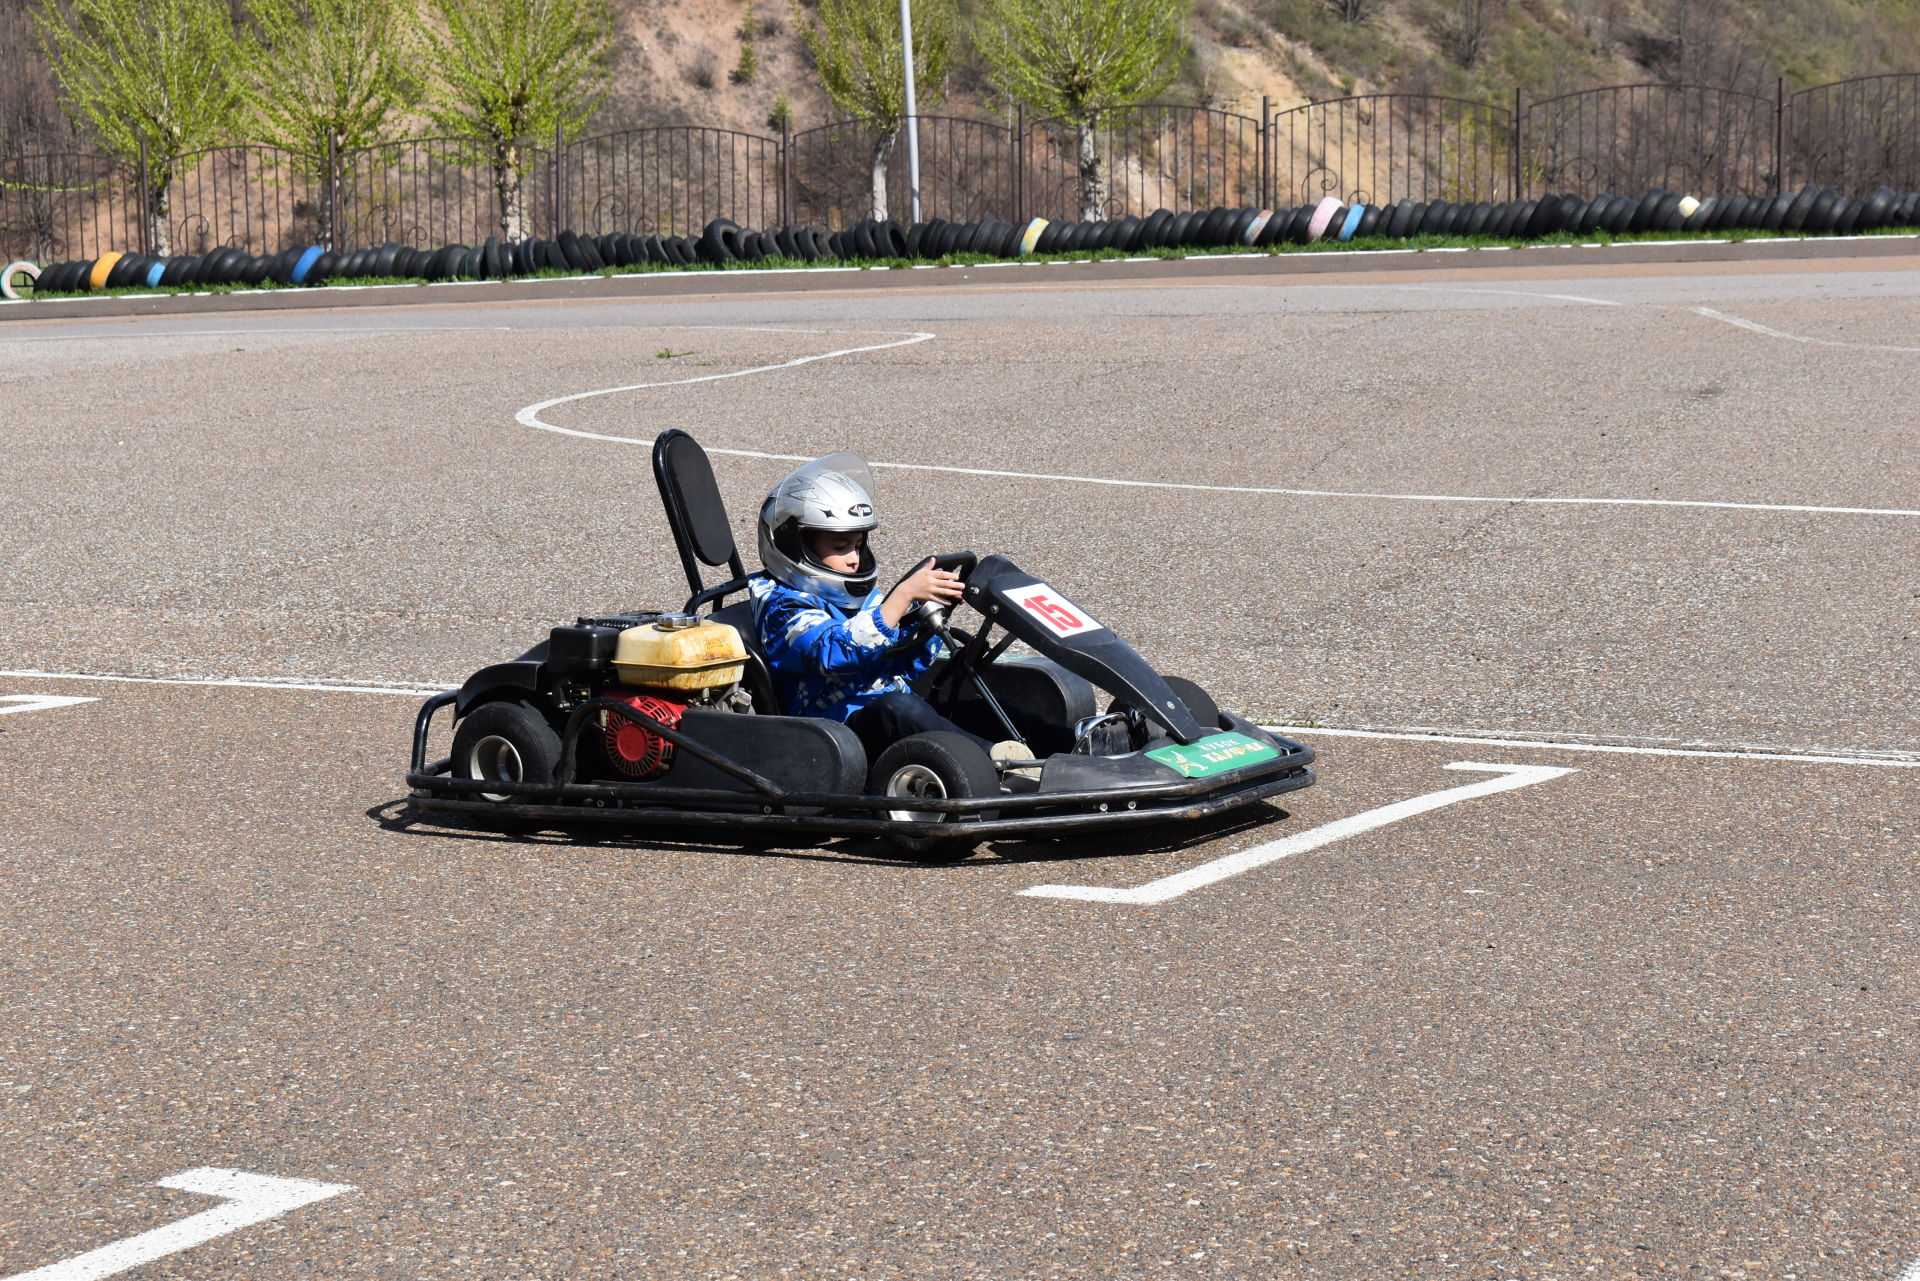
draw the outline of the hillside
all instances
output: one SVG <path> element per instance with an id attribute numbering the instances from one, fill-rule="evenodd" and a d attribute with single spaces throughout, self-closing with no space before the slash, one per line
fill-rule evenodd
<path id="1" fill-rule="evenodd" d="M 1858 75 L 1920 69 L 1920 0 L 1855 3 L 1850 0 L 1649 0 L 1197 0 L 1192 9 L 1193 48 L 1180 82 L 1162 96 L 1257 115 L 1264 95 L 1277 109 L 1352 93 L 1398 91 L 1506 101 L 1517 85 L 1535 97 L 1596 85 L 1654 80 L 1726 85 L 1769 94 L 1779 76 L 1792 88 Z M 769 120 L 783 92 L 799 129 L 830 117 L 786 0 L 615 0 L 616 84 L 595 131 L 655 124 L 708 124 L 757 133 L 778 132 Z M 37 0 L 0 0 L 0 40 L 13 72 L 0 83 L 0 155 L 75 143 L 55 106 L 28 15 Z M 997 111 L 977 58 L 969 57 L 955 74 L 943 110 L 972 115 Z M 734 78 L 749 21 L 758 70 L 746 82 Z"/>
<path id="2" fill-rule="evenodd" d="M 1263 95 L 1279 109 L 1346 94 L 1393 91 L 1506 101 L 1516 86 L 1537 97 L 1605 84 L 1656 81 L 1722 85 L 1769 94 L 1782 76 L 1790 89 L 1858 75 L 1920 70 L 1920 0 L 1867 4 L 1828 0 L 1757 3 L 1746 0 L 1661 0 L 1647 5 L 1618 0 L 1197 0 L 1192 9 L 1193 50 L 1179 82 L 1163 96 L 1258 115 Z M 765 133 L 778 94 L 788 94 L 797 128 L 824 121 L 829 113 L 786 5 L 755 5 L 753 43 L 759 71 L 748 84 L 733 80 L 749 5 L 743 0 L 683 0 L 668 4 L 621 0 L 616 9 L 620 43 L 615 95 L 604 113 L 603 128 L 695 122 Z M 962 115 L 997 111 L 977 58 L 968 59 L 953 78 L 945 109 Z"/>

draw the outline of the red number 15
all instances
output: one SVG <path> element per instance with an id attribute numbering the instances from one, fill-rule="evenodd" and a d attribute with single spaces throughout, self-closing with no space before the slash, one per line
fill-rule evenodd
<path id="1" fill-rule="evenodd" d="M 1048 599 L 1044 594 L 1036 594 L 1023 602 L 1026 608 L 1038 615 L 1052 622 L 1055 626 L 1069 630 L 1079 629 L 1085 625 L 1083 620 L 1061 605 Z"/>

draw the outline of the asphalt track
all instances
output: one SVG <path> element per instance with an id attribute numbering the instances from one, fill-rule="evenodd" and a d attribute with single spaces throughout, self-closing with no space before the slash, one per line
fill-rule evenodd
<path id="1" fill-rule="evenodd" d="M 0 1275 L 74 1281 L 86 1252 L 188 1219 L 216 1202 L 156 1182 L 204 1166 L 351 1187 L 142 1265 L 139 1278 L 1905 1277 L 1920 1254 L 1913 675 L 1920 486 L 1910 418 L 1920 359 L 1920 257 L 1873 253 L 1656 264 L 1565 254 L 1339 274 L 1066 267 L 723 296 L 554 296 L 413 290 L 406 304 L 153 314 L 0 312 L 8 576 L 0 588 L 0 825 Z M 1008 553 L 1173 670 L 1320 748 L 1323 780 L 1260 824 L 990 847 L 958 867 L 904 867 L 859 842 L 752 850 L 646 833 L 603 841 L 517 840 L 408 820 L 399 775 L 415 695 L 523 646 L 556 619 L 683 596 L 646 470 L 644 441 L 677 425 L 712 447 L 739 529 L 787 456 L 855 445 L 882 464 L 883 557 L 963 547 Z M 1385 821 L 1329 826 L 1499 776 L 1526 784 Z M 1116 891 L 1190 885 L 1155 903 L 1029 893 L 1045 885 Z"/>

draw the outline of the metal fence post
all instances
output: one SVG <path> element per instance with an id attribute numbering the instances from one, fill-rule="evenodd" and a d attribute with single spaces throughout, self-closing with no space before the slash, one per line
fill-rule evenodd
<path id="1" fill-rule="evenodd" d="M 788 115 L 781 120 L 782 132 L 780 155 L 780 207 L 779 222 L 784 226 L 792 225 L 792 183 L 791 160 L 792 136 L 791 119 Z"/>
<path id="2" fill-rule="evenodd" d="M 334 252 L 340 242 L 339 223 L 340 206 L 339 191 L 341 177 L 340 160 L 337 135 L 329 128 L 327 139 L 326 185 L 327 219 L 324 248 L 329 252 Z"/>
<path id="3" fill-rule="evenodd" d="M 1780 77 L 1777 82 L 1774 151 L 1774 164 L 1777 188 L 1784 191 L 1788 188 L 1785 123 L 1787 106 L 1784 77 Z"/>
<path id="4" fill-rule="evenodd" d="M 557 239 L 559 233 L 565 226 L 563 203 L 565 196 L 564 173 L 565 163 L 563 126 L 557 121 L 554 132 L 552 186 L 552 236 Z"/>
<path id="5" fill-rule="evenodd" d="M 1027 195 L 1027 130 L 1023 105 L 1016 106 L 1016 114 L 1013 126 L 1012 151 L 1013 157 L 1012 192 L 1014 221 L 1023 223 L 1031 217 Z"/>
<path id="6" fill-rule="evenodd" d="M 1522 187 L 1522 154 L 1524 141 L 1523 115 L 1524 111 L 1523 88 L 1516 86 L 1514 92 L 1514 103 L 1511 128 L 1510 149 L 1510 174 L 1512 190 L 1511 200 L 1520 200 L 1524 198 Z"/>
<path id="7" fill-rule="evenodd" d="M 151 233 L 152 220 L 151 209 L 151 185 L 149 179 L 147 143 L 142 134 L 138 139 L 137 181 L 139 192 L 139 225 L 137 241 L 141 253 L 152 254 Z"/>
<path id="8" fill-rule="evenodd" d="M 1270 95 L 1262 95 L 1262 101 L 1258 143 L 1259 147 L 1259 190 L 1256 203 L 1262 208 L 1271 208 L 1273 203 L 1273 181 L 1277 167 L 1274 156 L 1272 107 Z"/>

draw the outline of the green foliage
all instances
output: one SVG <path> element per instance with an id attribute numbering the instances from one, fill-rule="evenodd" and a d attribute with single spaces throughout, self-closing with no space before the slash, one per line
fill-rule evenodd
<path id="1" fill-rule="evenodd" d="M 793 121 L 793 111 L 790 99 L 785 90 L 781 90 L 776 97 L 767 119 L 767 127 L 779 131 L 783 131 L 789 128 Z"/>
<path id="2" fill-rule="evenodd" d="M 242 47 L 234 30 L 226 0 L 74 0 L 66 13 L 55 0 L 44 0 L 35 20 L 66 113 L 89 129 L 105 149 L 132 165 L 144 145 L 156 190 L 163 191 L 173 163 L 179 156 L 228 140 L 235 125 L 240 91 L 230 73 Z"/>
<path id="3" fill-rule="evenodd" d="M 1185 5 L 1178 0 L 986 0 L 984 18 L 975 39 L 989 66 L 990 79 L 1005 95 L 1044 116 L 1062 116 L 1080 121 L 1105 110 L 1137 104 L 1159 93 L 1173 81 L 1187 52 Z"/>
<path id="4" fill-rule="evenodd" d="M 295 152 L 314 173 L 323 169 L 329 137 L 340 150 L 359 148 L 390 140 L 397 134 L 396 124 L 420 101 L 424 86 L 420 70 L 422 37 L 412 7 L 389 0 L 249 0 L 261 36 L 243 61 L 241 81 L 253 136 Z"/>
<path id="5" fill-rule="evenodd" d="M 757 24 L 753 0 L 748 0 L 743 22 L 737 33 L 741 41 L 741 50 L 735 67 L 729 77 L 734 83 L 745 84 L 753 82 L 758 70 L 758 61 L 754 46 Z"/>
<path id="6" fill-rule="evenodd" d="M 792 0 L 793 20 L 813 56 L 823 86 L 837 109 L 887 135 L 902 125 L 906 115 L 904 66 L 898 0 L 819 0 L 818 22 L 811 21 L 797 0 Z M 922 110 L 943 98 L 956 47 L 956 18 L 953 0 L 913 0 L 912 17 L 917 106 Z"/>
<path id="7" fill-rule="evenodd" d="M 606 98 L 613 36 L 611 12 L 604 0 L 428 0 L 439 28 L 428 39 L 436 85 L 425 109 L 435 124 L 449 133 L 475 142 L 491 162 L 530 140 L 545 141 L 556 133 L 575 137 Z"/>
<path id="8" fill-rule="evenodd" d="M 527 145 L 576 136 L 607 96 L 612 45 L 612 18 L 606 0 L 428 0 L 439 27 L 428 39 L 435 83 L 425 111 L 438 127 L 468 143 L 475 157 L 493 169 L 502 236 L 515 241 L 525 233 L 523 180 Z"/>

